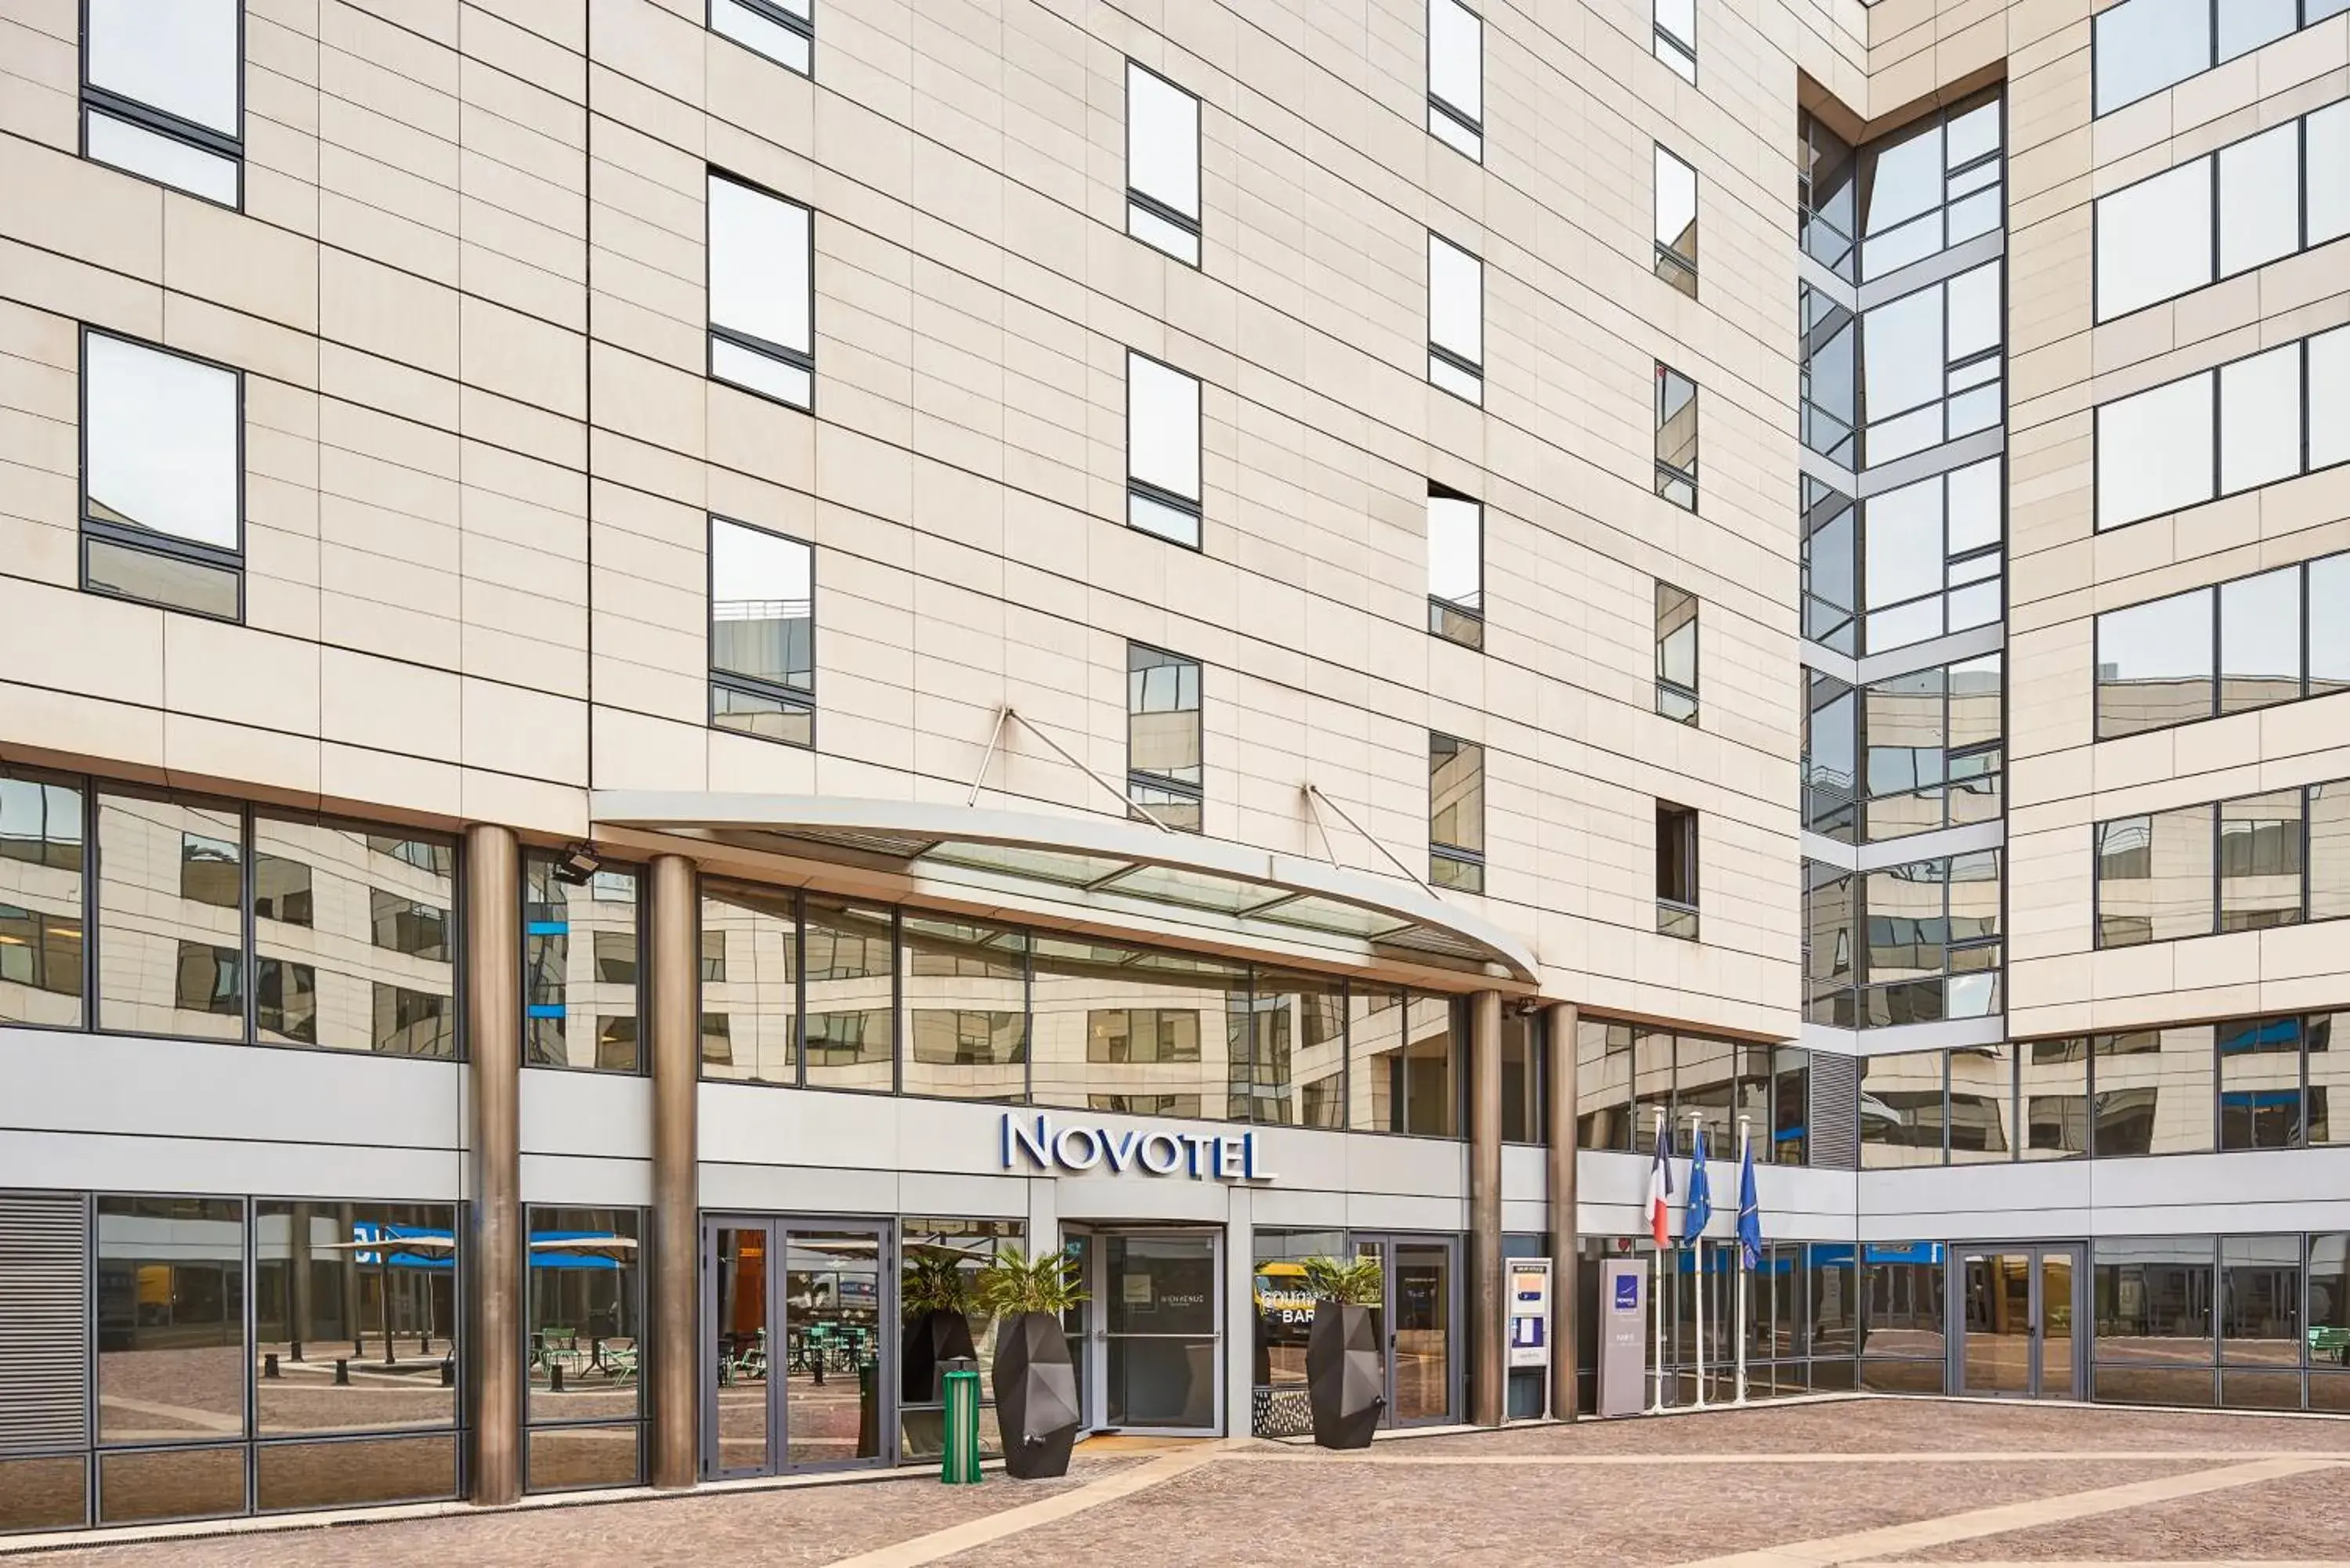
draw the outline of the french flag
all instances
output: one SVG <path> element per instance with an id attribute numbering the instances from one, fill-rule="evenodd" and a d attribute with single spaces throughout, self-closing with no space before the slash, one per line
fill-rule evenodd
<path id="1" fill-rule="evenodd" d="M 1652 1237 L 1660 1253 L 1670 1245 L 1669 1200 L 1673 1189 L 1666 1147 L 1667 1141 L 1660 1127 L 1649 1179 L 1648 1202 Z"/>

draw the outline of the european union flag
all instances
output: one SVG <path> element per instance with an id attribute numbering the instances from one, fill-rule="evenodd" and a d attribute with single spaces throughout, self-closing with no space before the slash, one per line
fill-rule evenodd
<path id="1" fill-rule="evenodd" d="M 1691 1160 L 1689 1192 L 1685 1206 L 1684 1241 L 1694 1242 L 1700 1238 L 1711 1219 L 1710 1184 L 1707 1170 L 1707 1143 L 1704 1130 L 1701 1124 L 1698 1128 Z"/>
<path id="2" fill-rule="evenodd" d="M 1759 1207 L 1751 1141 L 1744 1147 L 1741 1177 L 1737 1231 L 1742 1267 L 1749 1272 L 1758 1271 L 1762 1265 L 1762 1241 L 1759 1220 Z"/>

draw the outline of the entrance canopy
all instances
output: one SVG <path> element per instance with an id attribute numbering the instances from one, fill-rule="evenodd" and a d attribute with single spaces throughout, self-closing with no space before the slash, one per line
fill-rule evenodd
<path id="1" fill-rule="evenodd" d="M 1047 815 L 917 802 L 757 794 L 598 791 L 590 801 L 594 826 L 682 835 L 785 856 L 842 860 L 953 888 L 960 898 L 989 893 L 1066 907 L 1090 924 L 1109 924 L 1163 938 L 1169 921 L 1281 950 L 1303 940 L 1356 957 L 1467 963 L 1525 983 L 1536 980 L 1535 956 L 1521 939 L 1406 881 L 1097 815 Z"/>

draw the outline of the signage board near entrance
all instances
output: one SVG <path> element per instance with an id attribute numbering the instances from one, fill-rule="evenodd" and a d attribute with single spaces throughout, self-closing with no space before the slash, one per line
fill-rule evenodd
<path id="1" fill-rule="evenodd" d="M 1607 1307 L 1602 1314 L 1597 1413 L 1603 1417 L 1635 1415 L 1643 1409 L 1648 1365 L 1648 1299 L 1650 1282 L 1646 1260 L 1610 1257 L 1602 1262 L 1601 1298 Z"/>
<path id="2" fill-rule="evenodd" d="M 1540 1368 L 1550 1365 L 1552 1261 L 1547 1258 L 1514 1258 L 1508 1262 L 1506 1345 L 1509 1368 Z"/>
<path id="3" fill-rule="evenodd" d="M 1084 1171 L 1103 1168 L 1119 1175 L 1137 1170 L 1148 1175 L 1243 1182 L 1272 1182 L 1278 1177 L 1263 1164 L 1256 1131 L 1232 1135 L 1199 1134 L 1135 1129 L 1118 1131 L 1098 1125 L 1069 1124 L 1056 1127 L 1049 1116 L 1004 1112 L 1001 1123 L 1001 1162 L 1004 1169 L 1019 1168 L 1023 1157 L 1035 1169 Z"/>

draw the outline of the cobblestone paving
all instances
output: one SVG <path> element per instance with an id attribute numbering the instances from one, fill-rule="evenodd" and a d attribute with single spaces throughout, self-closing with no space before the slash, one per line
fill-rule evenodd
<path id="1" fill-rule="evenodd" d="M 716 1563 L 827 1563 L 891 1546 L 900 1568 L 935 1562 L 968 1568 L 1038 1564 L 1397 1564 L 1408 1568 L 1545 1561 L 1651 1568 L 1787 1547 L 1786 1568 L 1871 1561 L 2103 1563 L 2223 1559 L 2350 1561 L 2350 1422 L 2153 1411 L 1866 1400 L 1388 1441 L 1352 1457 L 1265 1442 L 1186 1449 L 1181 1462 L 1109 1444 L 1081 1456 L 1066 1482 L 945 1489 L 920 1473 L 877 1483 L 731 1493 L 71 1550 L 26 1562 L 23 1568 L 273 1568 L 325 1562 L 473 1568 L 555 1562 L 648 1568 Z M 2131 1483 L 2153 1492 L 2062 1523 L 2034 1507 Z M 1054 1498 L 1061 1517 L 1004 1519 L 999 1539 L 931 1540 L 933 1533 Z M 1835 1543 L 1826 1539 L 1909 1524 L 1942 1534 Z M 1936 1524 L 1979 1510 L 2017 1507 L 1988 1534 L 1981 1521 Z M 1110 1478 L 1149 1483 L 1116 1498 L 1084 1490 Z M 2253 1470 L 2240 1468 L 2271 1452 L 2303 1456 Z M 2158 1495 L 2198 1482 L 2214 1488 L 2193 1496 Z M 2321 1469 L 2259 1480 L 2308 1463 Z"/>

